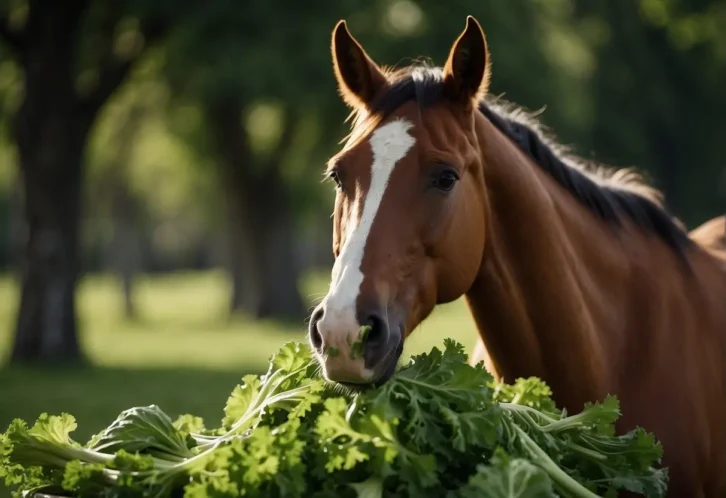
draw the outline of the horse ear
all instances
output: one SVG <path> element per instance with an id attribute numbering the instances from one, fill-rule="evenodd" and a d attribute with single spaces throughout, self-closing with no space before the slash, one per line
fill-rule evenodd
<path id="1" fill-rule="evenodd" d="M 484 96 L 488 90 L 490 74 L 489 54 L 485 37 L 482 29 L 478 22 L 473 16 L 469 15 L 464 29 L 452 46 L 446 63 L 444 67 L 444 78 L 446 91 L 449 97 L 458 102 L 465 104 L 471 103 L 472 99 L 478 100 Z"/>
<path id="2" fill-rule="evenodd" d="M 378 66 L 367 54 L 363 48 L 349 32 L 345 21 L 341 19 L 333 29 L 331 47 L 334 71 L 340 92 L 347 105 L 353 108 L 360 107 L 367 107 L 381 88 L 387 84 L 387 79 Z"/>

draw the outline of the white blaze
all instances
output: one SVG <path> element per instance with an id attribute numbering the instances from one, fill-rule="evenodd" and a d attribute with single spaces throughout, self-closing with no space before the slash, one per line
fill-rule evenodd
<path id="1" fill-rule="evenodd" d="M 361 266 L 368 237 L 388 184 L 391 175 L 396 165 L 415 144 L 415 139 L 407 132 L 413 125 L 408 121 L 401 119 L 389 123 L 377 129 L 369 140 L 372 151 L 371 179 L 369 189 L 365 198 L 361 217 L 359 201 L 356 201 L 347 227 L 344 245 L 333 267 L 330 289 L 325 299 L 325 314 L 318 326 L 324 342 L 344 345 L 347 334 L 358 332 L 359 326 L 356 316 L 356 303 L 363 277 Z M 339 330 L 345 332 L 339 337 L 332 338 L 326 332 L 331 330 Z"/>

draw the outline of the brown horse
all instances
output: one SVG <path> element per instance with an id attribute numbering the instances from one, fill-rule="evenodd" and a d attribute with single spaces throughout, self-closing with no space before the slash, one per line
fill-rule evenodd
<path id="1" fill-rule="evenodd" d="M 385 382 L 393 373 L 406 337 L 428 316 L 435 306 L 465 296 L 486 349 L 487 367 L 497 376 L 510 382 L 518 377 L 539 376 L 552 387 L 557 403 L 571 412 L 581 411 L 585 402 L 602 399 L 609 393 L 619 396 L 623 415 L 617 428 L 622 432 L 639 425 L 655 433 L 664 446 L 664 464 L 669 466 L 671 497 L 722 497 L 726 489 L 726 276 L 722 261 L 691 238 L 662 207 L 659 194 L 632 173 L 592 170 L 566 154 L 521 112 L 486 100 L 490 71 L 488 47 L 478 22 L 468 16 L 465 30 L 454 42 L 444 68 L 410 67 L 395 71 L 381 69 L 350 34 L 343 20 L 335 27 L 332 39 L 333 66 L 343 99 L 354 111 L 353 129 L 341 152 L 331 159 L 327 173 L 336 183 L 333 250 L 335 259 L 329 291 L 310 319 L 310 340 L 328 379 L 352 386 Z"/>

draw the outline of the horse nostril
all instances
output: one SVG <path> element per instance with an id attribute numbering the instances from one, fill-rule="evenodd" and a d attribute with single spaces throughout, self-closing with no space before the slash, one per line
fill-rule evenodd
<path id="1" fill-rule="evenodd" d="M 366 364 L 374 365 L 384 356 L 385 352 L 384 350 L 388 340 L 388 328 L 384 319 L 380 316 L 376 314 L 371 314 L 365 319 L 365 324 L 369 327 L 364 337 L 361 338 L 364 343 L 364 357 Z"/>
<path id="2" fill-rule="evenodd" d="M 377 315 L 370 315 L 367 320 L 367 324 L 370 328 L 365 340 L 365 345 L 374 347 L 378 345 L 383 341 L 385 341 L 385 325 L 382 319 Z"/>
<path id="3" fill-rule="evenodd" d="M 309 328 L 309 332 L 310 340 L 312 345 L 317 351 L 321 351 L 323 346 L 323 339 L 321 334 L 318 328 L 318 324 L 324 315 L 324 311 L 322 306 L 314 311 L 310 321 Z"/>

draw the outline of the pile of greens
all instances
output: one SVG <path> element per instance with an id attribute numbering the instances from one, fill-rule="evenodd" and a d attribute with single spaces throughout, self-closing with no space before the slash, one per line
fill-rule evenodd
<path id="1" fill-rule="evenodd" d="M 555 407 L 548 387 L 536 378 L 520 379 L 513 385 L 497 384 L 483 366 L 469 367 L 463 346 L 448 339 L 443 349 L 415 356 L 384 385 L 355 394 L 324 381 L 307 345 L 288 342 L 271 360 L 268 372 L 264 376 L 248 375 L 230 394 L 219 429 L 207 429 L 199 418 L 187 414 L 174 421 L 156 405 L 126 409 L 111 425 L 82 446 L 70 437 L 77 424 L 71 415 L 50 416 L 43 414 L 32 427 L 17 418 L 0 438 L 0 475 L 16 492 L 43 492 L 69 496 L 119 497 L 124 496 L 186 497 L 227 496 L 278 497 L 446 497 L 450 498 L 569 497 L 615 496 L 616 490 L 625 489 L 655 498 L 666 495 L 667 470 L 654 468 L 661 459 L 662 448 L 652 435 L 641 429 L 615 436 L 613 424 L 620 414 L 618 401 L 614 397 L 586 406 L 581 413 L 569 416 Z"/>

